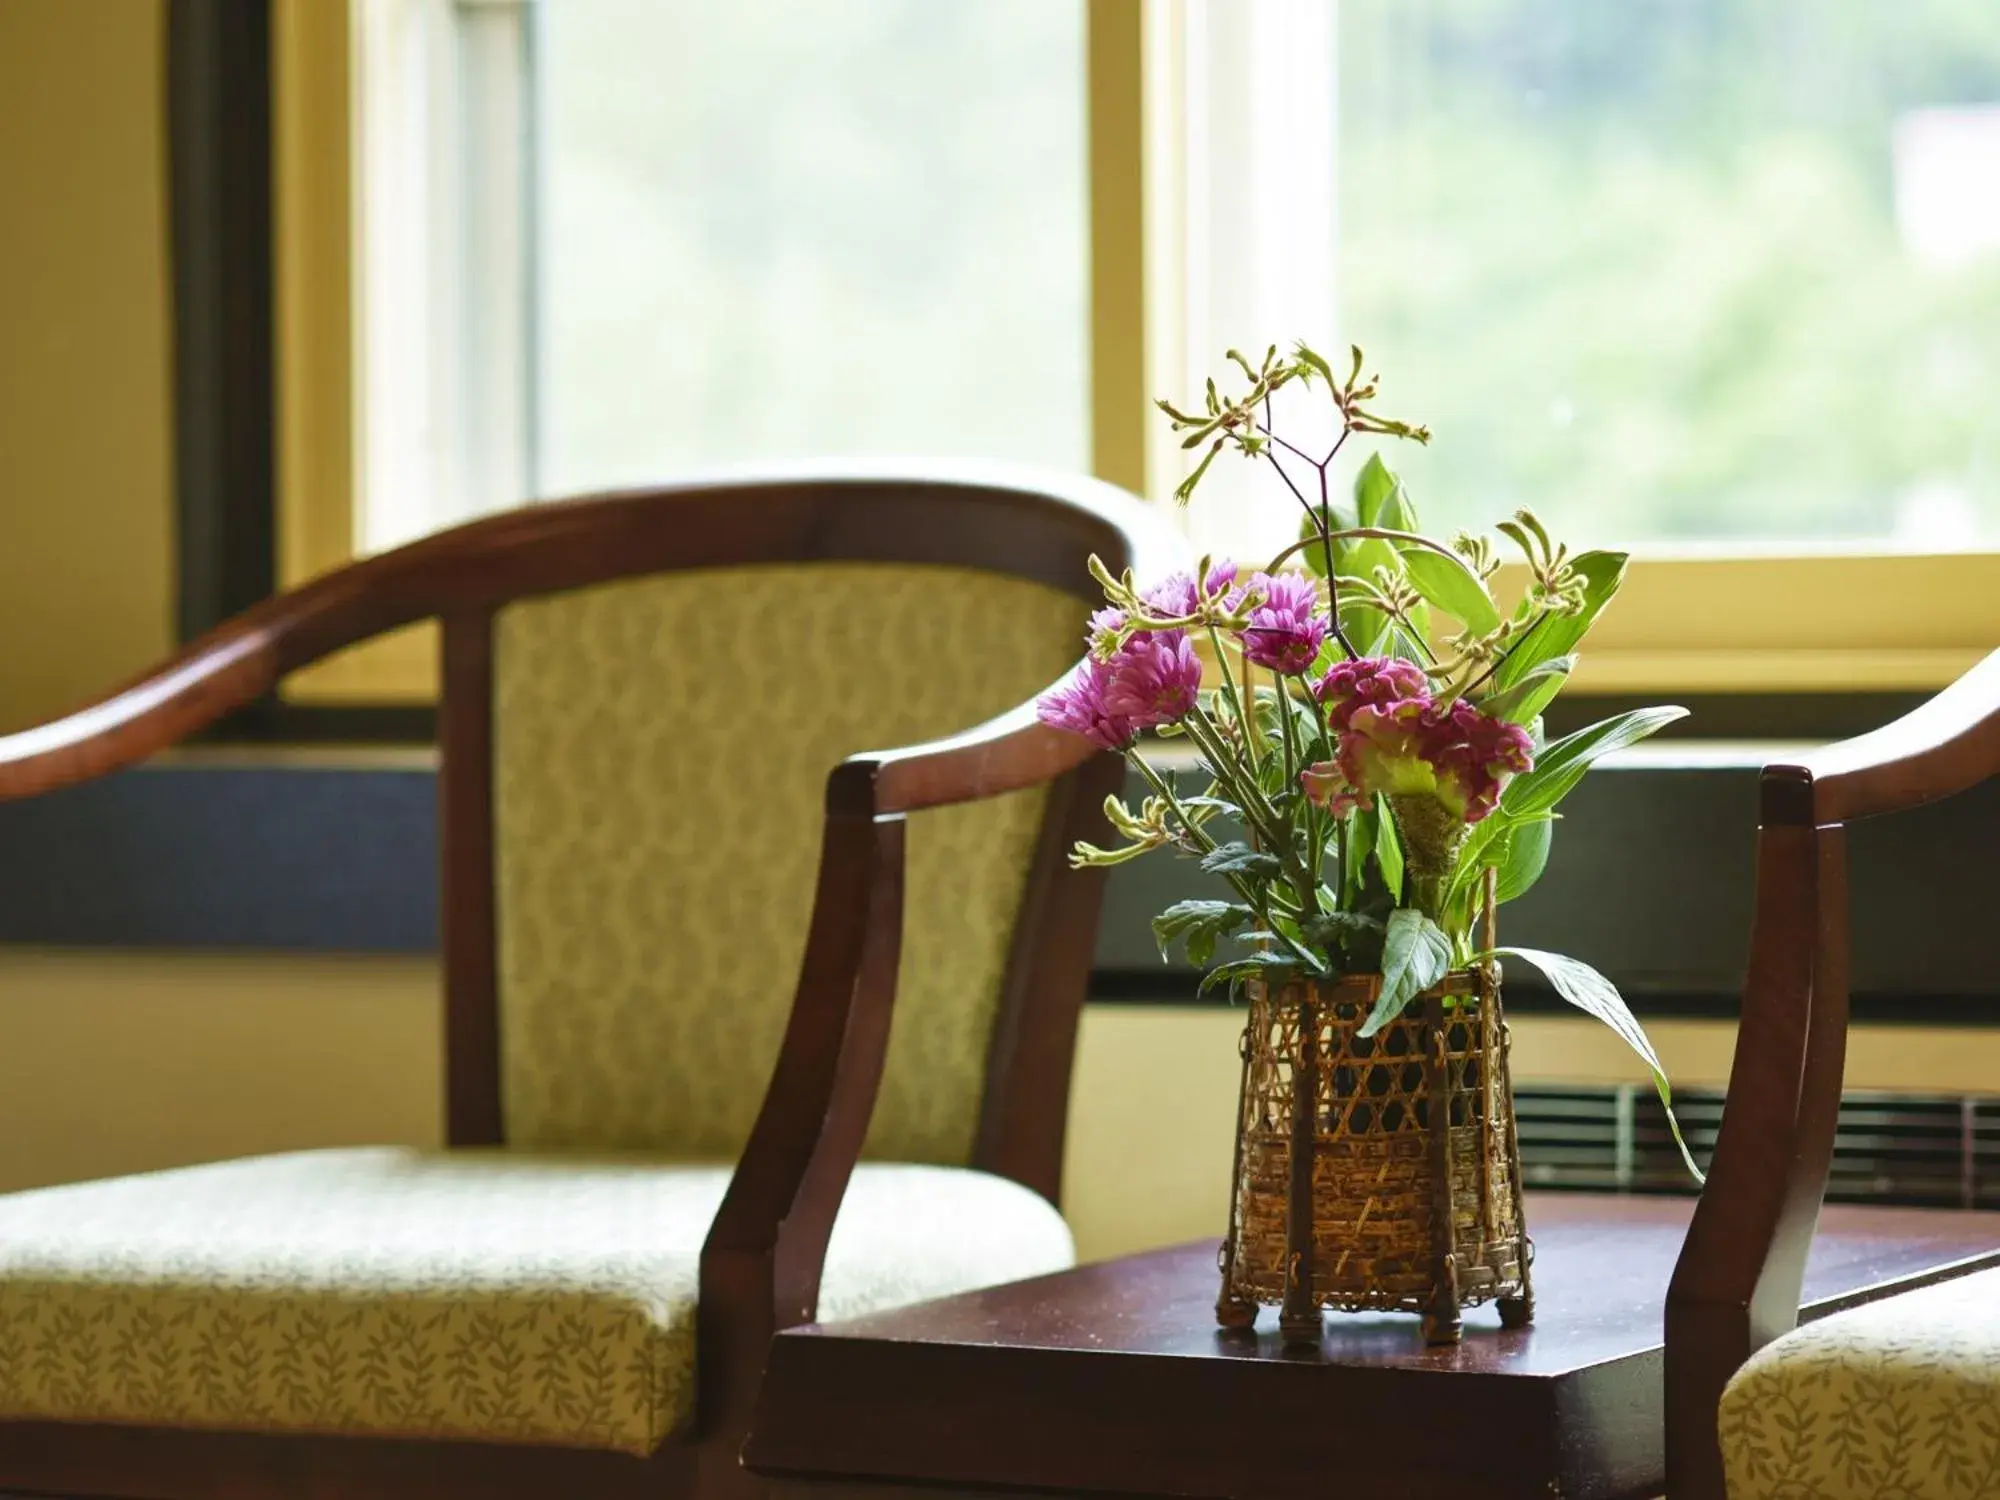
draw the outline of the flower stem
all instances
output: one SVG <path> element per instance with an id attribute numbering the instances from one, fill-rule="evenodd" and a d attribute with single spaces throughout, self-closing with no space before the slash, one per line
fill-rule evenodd
<path id="1" fill-rule="evenodd" d="M 1310 950 L 1284 934 L 1273 920 L 1269 893 L 1257 887 L 1244 877 L 1227 872 L 1224 877 L 1256 914 L 1266 930 L 1272 933 L 1302 959 L 1310 972 L 1321 972 L 1324 966 Z M 1162 776 L 1135 750 L 1128 750 L 1127 757 L 1159 795 L 1163 797 L 1189 835 L 1209 853 L 1217 847 L 1214 840 L 1205 830 L 1190 820 L 1170 781 Z"/>
<path id="2" fill-rule="evenodd" d="M 1317 909 L 1316 888 L 1298 859 L 1291 823 L 1278 812 L 1265 796 L 1253 777 L 1249 782 L 1237 782 L 1242 788 L 1236 797 L 1247 823 L 1255 827 L 1268 846 L 1268 852 L 1276 855 L 1294 886 L 1302 913 Z M 1192 735 L 1212 760 L 1227 761 L 1227 752 L 1215 730 L 1197 710 L 1184 721 Z"/>
<path id="3" fill-rule="evenodd" d="M 1259 757 L 1254 732 L 1254 700 L 1250 690 L 1247 659 L 1244 663 L 1244 684 L 1241 699 L 1237 694 L 1236 684 L 1231 672 L 1227 654 L 1218 629 L 1211 623 L 1206 627 L 1223 687 L 1223 694 L 1245 739 L 1246 752 L 1254 769 Z M 1248 718 L 1245 709 L 1246 702 L 1249 706 Z"/>

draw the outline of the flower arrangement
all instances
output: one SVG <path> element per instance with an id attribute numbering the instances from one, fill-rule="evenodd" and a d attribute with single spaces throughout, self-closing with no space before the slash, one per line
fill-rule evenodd
<path id="1" fill-rule="evenodd" d="M 1153 919 L 1163 959 L 1176 942 L 1206 974 L 1201 986 L 1380 974 L 1380 992 L 1359 1034 L 1370 1036 L 1452 973 L 1512 956 L 1537 967 L 1561 997 L 1611 1026 L 1648 1063 L 1664 1102 L 1668 1084 L 1646 1036 L 1609 980 L 1578 960 L 1537 950 L 1482 946 L 1482 907 L 1520 897 L 1543 873 L 1560 804 L 1595 761 L 1685 716 L 1679 707 L 1636 709 L 1548 742 L 1540 717 L 1569 680 L 1579 646 L 1621 585 L 1626 553 L 1568 550 L 1525 509 L 1494 528 L 1524 559 L 1525 583 L 1506 605 L 1493 589 L 1500 555 L 1492 538 L 1460 534 L 1444 542 L 1422 533 L 1409 493 L 1376 453 L 1359 470 L 1350 501 L 1332 498 L 1328 469 L 1356 433 L 1428 443 L 1428 430 L 1372 413 L 1378 387 L 1355 348 L 1344 379 L 1303 343 L 1285 358 L 1273 347 L 1257 365 L 1231 350 L 1245 388 L 1225 398 L 1211 379 L 1199 410 L 1158 403 L 1186 448 L 1207 450 L 1175 498 L 1185 504 L 1223 449 L 1271 468 L 1303 512 L 1298 541 L 1256 570 L 1205 557 L 1195 570 L 1142 586 L 1092 563 L 1107 603 L 1089 622 L 1086 656 L 1073 675 L 1039 702 L 1041 720 L 1125 755 L 1152 790 L 1136 810 L 1117 797 L 1105 804 L 1118 847 L 1076 846 L 1073 863 L 1106 866 L 1169 848 L 1225 880 L 1235 899 L 1184 899 Z M 1338 429 L 1328 452 L 1316 457 L 1273 429 L 1272 395 L 1292 384 L 1326 394 Z M 1140 749 L 1143 734 L 1191 741 L 1203 783 L 1188 789 Z M 1213 963 L 1221 941 L 1241 949 Z"/>

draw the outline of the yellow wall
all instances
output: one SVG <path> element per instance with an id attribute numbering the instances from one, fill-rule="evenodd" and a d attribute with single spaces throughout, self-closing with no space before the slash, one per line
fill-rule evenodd
<path id="1" fill-rule="evenodd" d="M 436 963 L 429 958 L 154 954 L 51 952 L 0 947 L 0 1191 L 275 1150 L 372 1142 L 435 1145 L 441 1138 L 441 1035 Z"/>
<path id="2" fill-rule="evenodd" d="M 6 192 L 0 241 L 0 729 L 15 728 L 75 705 L 164 654 L 172 638 L 169 399 L 161 0 L 0 0 L 0 187 Z"/>

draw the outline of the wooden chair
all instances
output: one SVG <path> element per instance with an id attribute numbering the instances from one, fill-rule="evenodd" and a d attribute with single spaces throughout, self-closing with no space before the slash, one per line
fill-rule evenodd
<path id="1" fill-rule="evenodd" d="M 1725 1109 L 1708 1182 L 1697 1207 L 1671 1283 L 1666 1314 L 1667 1456 L 1671 1500 L 1721 1500 L 1727 1489 L 1717 1410 L 1729 1391 L 1723 1414 L 1741 1448 L 1731 1470 L 1767 1469 L 1783 1493 L 1815 1493 L 1838 1500 L 1821 1479 L 1786 1490 L 1781 1461 L 1767 1454 L 1752 1462 L 1748 1410 L 1760 1405 L 1782 1422 L 1803 1413 L 1773 1400 L 1787 1391 L 1787 1351 L 1797 1347 L 1802 1377 L 1825 1386 L 1844 1338 L 1877 1360 L 1883 1349 L 1868 1342 L 1869 1318 L 1899 1320 L 1906 1335 L 1924 1319 L 1937 1293 L 1904 1290 L 1878 1312 L 1842 1313 L 1795 1335 L 1806 1263 L 1831 1163 L 1842 1083 L 1848 1012 L 1848 912 L 1845 855 L 1846 824 L 1947 798 L 2000 772 L 2000 652 L 1927 704 L 1879 731 L 1765 769 L 1762 781 L 1756 898 L 1751 955 Z M 1828 1407 L 1806 1444 L 1876 1445 L 1853 1473 L 1862 1493 L 1885 1493 L 1883 1445 L 1890 1443 L 1898 1376 L 1886 1367 L 1843 1417 Z M 2000 1254 L 1962 1255 L 1928 1273 L 1902 1277 L 1891 1291 L 1949 1279 L 2000 1264 Z M 1730 1384 L 1760 1349 L 1756 1387 Z M 1988 1327 L 1989 1362 L 2000 1367 L 2000 1328 Z M 1984 1398 L 2000 1399 L 2000 1382 Z"/>
<path id="2" fill-rule="evenodd" d="M 737 1454 L 772 1333 L 827 1310 L 850 1313 L 1064 1266 L 1073 1252 L 1055 1209 L 1074 1036 L 1096 928 L 1100 873 L 1067 868 L 1067 846 L 1097 829 L 1121 764 L 1035 722 L 1030 697 L 1074 663 L 1096 589 L 1085 560 L 1161 573 L 1178 558 L 1131 499 L 1096 482 L 914 471 L 749 479 L 534 505 L 353 564 L 250 611 L 100 704 L 0 741 L 0 797 L 26 797 L 128 766 L 268 692 L 289 672 L 360 640 L 427 618 L 441 622 L 440 775 L 448 1149 L 300 1153 L 0 1197 L 0 1489 L 69 1496 L 734 1495 L 758 1491 Z"/>

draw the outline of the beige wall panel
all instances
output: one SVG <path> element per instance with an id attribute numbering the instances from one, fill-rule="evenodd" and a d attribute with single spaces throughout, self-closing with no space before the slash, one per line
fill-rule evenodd
<path id="1" fill-rule="evenodd" d="M 160 0 L 0 0 L 0 179 L 8 194 L 0 248 L 0 641 L 0 730 L 64 711 L 142 668 L 169 648 L 172 635 L 168 310 Z"/>

